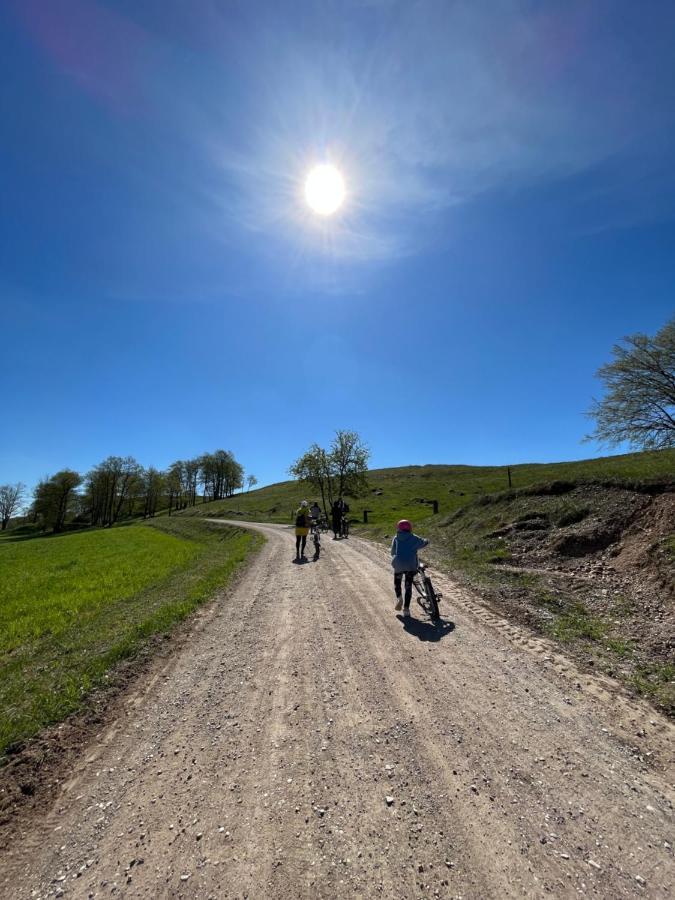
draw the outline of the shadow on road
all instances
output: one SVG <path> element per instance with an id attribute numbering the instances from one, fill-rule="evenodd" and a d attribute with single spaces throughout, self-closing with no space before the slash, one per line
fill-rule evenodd
<path id="1" fill-rule="evenodd" d="M 436 623 L 426 621 L 422 621 L 412 617 L 405 617 L 401 615 L 396 616 L 403 625 L 405 631 L 421 641 L 437 642 L 455 629 L 455 624 L 451 621 L 440 620 Z"/>

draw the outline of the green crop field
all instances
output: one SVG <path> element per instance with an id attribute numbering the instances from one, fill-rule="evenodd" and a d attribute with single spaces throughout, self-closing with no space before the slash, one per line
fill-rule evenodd
<path id="1" fill-rule="evenodd" d="M 392 531 L 398 518 L 406 517 L 417 523 L 433 516 L 433 506 L 423 501 L 438 500 L 440 518 L 483 495 L 505 490 L 509 487 L 507 466 L 493 467 L 439 465 L 426 465 L 374 470 L 369 471 L 369 490 L 365 496 L 349 499 L 352 518 L 362 522 L 364 509 L 369 509 L 369 521 L 376 529 Z M 675 476 L 675 450 L 638 453 L 573 462 L 542 464 L 524 464 L 511 467 L 512 487 L 517 488 L 554 480 L 582 481 L 596 479 L 641 480 Z M 302 499 L 320 499 L 316 490 L 293 481 L 286 481 L 227 499 L 196 506 L 183 512 L 183 516 L 219 516 L 257 521 L 290 523 L 295 509 Z"/>
<path id="2" fill-rule="evenodd" d="M 111 529 L 98 529 L 47 537 L 16 537 L 9 533 L 0 539 L 0 757 L 6 749 L 78 708 L 87 692 L 104 679 L 113 663 L 134 653 L 151 634 L 166 631 L 225 583 L 234 570 L 261 540 L 255 535 L 197 520 L 178 520 L 173 517 Z"/>

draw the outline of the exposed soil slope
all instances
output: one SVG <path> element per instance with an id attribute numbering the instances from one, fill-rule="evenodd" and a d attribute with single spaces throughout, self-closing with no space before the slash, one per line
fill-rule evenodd
<path id="1" fill-rule="evenodd" d="M 433 534 L 435 550 L 454 568 L 460 568 L 494 609 L 541 632 L 557 637 L 586 664 L 600 666 L 609 674 L 621 677 L 670 714 L 675 714 L 675 484 L 665 482 L 646 484 L 552 482 L 522 490 L 487 496 L 444 519 Z"/>
<path id="2" fill-rule="evenodd" d="M 438 577 L 445 623 L 440 629 L 419 618 L 406 625 L 394 614 L 389 563 L 379 547 L 359 541 L 326 542 L 321 560 L 294 566 L 289 529 L 257 525 L 269 541 L 234 591 L 204 614 L 192 637 L 171 660 L 159 660 L 150 676 L 129 693 L 125 711 L 86 746 L 56 801 L 39 816 L 20 819 L 1 855 L 1 897 L 173 897 L 177 898 L 420 897 L 496 898 L 592 895 L 606 897 L 670 897 L 675 883 L 673 856 L 672 726 L 640 701 L 631 701 L 608 682 L 581 674 L 547 645 L 485 610 L 465 590 Z"/>

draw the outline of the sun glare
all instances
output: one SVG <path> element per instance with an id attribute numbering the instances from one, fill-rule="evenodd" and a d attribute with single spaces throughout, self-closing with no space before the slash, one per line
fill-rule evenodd
<path id="1" fill-rule="evenodd" d="M 310 171 L 305 183 L 305 197 L 308 204 L 313 211 L 324 216 L 329 216 L 336 212 L 343 203 L 345 196 L 345 185 L 341 174 L 333 165 L 323 164 L 317 166 Z"/>

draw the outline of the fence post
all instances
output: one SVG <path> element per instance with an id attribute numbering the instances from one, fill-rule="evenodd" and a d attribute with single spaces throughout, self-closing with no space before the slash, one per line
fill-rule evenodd
<path id="1" fill-rule="evenodd" d="M 507 465 L 507 468 L 508 484 L 510 490 L 512 486 L 511 470 L 511 467 Z"/>
<path id="2" fill-rule="evenodd" d="M 439 501 L 437 500 L 432 500 L 433 510 L 434 515 L 438 514 L 439 508 Z"/>

